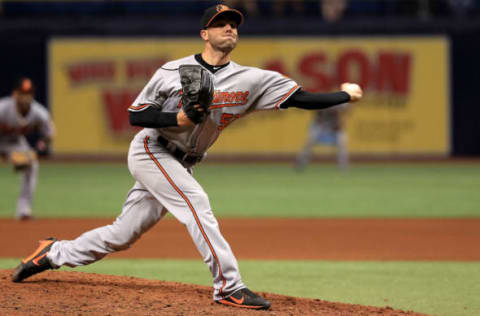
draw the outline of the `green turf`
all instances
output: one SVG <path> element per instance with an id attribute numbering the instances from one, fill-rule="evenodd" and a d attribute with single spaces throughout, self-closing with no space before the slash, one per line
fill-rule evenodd
<path id="1" fill-rule="evenodd" d="M 478 274 L 480 263 L 428 262 L 355 262 L 291 261 L 240 261 L 240 266 L 245 283 L 254 290 L 301 297 L 318 298 L 331 301 L 378 306 L 390 306 L 397 309 L 410 310 L 434 315 L 480 315 L 480 304 Z M 200 260 L 132 260 L 107 259 L 86 267 L 75 268 L 75 271 L 92 272 L 106 274 L 126 275 L 146 278 L 207 285 L 211 285 L 211 278 L 207 268 Z M 0 259 L 0 268 L 11 268 L 17 264 L 18 260 Z M 71 272 L 71 268 L 61 268 Z"/>
<path id="2" fill-rule="evenodd" d="M 248 164 L 228 165 L 202 164 L 195 169 L 195 176 L 209 195 L 215 214 L 220 217 L 400 217 L 457 217 L 480 216 L 480 193 L 480 164 L 371 164 L 355 165 L 347 172 L 340 172 L 333 165 L 327 164 L 310 165 L 303 173 L 297 173 L 288 164 Z M 62 164 L 42 163 L 40 171 L 40 176 L 35 205 L 35 214 L 40 217 L 113 217 L 119 214 L 127 192 L 133 183 L 125 164 Z M 13 216 L 20 178 L 5 164 L 0 166 L 0 217 Z"/>

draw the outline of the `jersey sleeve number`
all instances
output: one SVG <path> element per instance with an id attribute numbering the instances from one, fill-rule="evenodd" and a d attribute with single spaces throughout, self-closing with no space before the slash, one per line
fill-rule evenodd
<path id="1" fill-rule="evenodd" d="M 223 113 L 220 119 L 220 123 L 218 127 L 218 131 L 221 131 L 229 125 L 235 120 L 239 118 L 242 115 L 238 114 Z"/>

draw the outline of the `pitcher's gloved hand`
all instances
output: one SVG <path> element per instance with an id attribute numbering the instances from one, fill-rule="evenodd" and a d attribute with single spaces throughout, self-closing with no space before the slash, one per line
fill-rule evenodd
<path id="1" fill-rule="evenodd" d="M 182 108 L 186 115 L 193 123 L 198 124 L 205 120 L 209 113 L 209 107 L 213 99 L 214 89 L 213 81 L 208 71 L 198 65 L 181 65 L 179 68 L 181 83 L 183 91 L 182 98 Z"/>

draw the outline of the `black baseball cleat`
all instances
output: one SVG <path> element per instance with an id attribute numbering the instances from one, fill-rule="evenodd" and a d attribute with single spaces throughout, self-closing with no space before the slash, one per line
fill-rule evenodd
<path id="1" fill-rule="evenodd" d="M 48 238 L 40 241 L 39 246 L 32 255 L 22 261 L 15 269 L 11 277 L 13 282 L 20 282 L 29 277 L 33 275 L 44 271 L 48 269 L 53 269 L 50 263 L 46 257 L 51 247 L 58 239 L 52 238 Z"/>
<path id="2" fill-rule="evenodd" d="M 235 292 L 230 296 L 226 298 L 216 301 L 216 303 L 231 306 L 242 308 L 254 309 L 259 310 L 266 310 L 270 308 L 271 304 L 269 301 L 259 296 L 251 291 L 247 288 L 243 288 Z"/>

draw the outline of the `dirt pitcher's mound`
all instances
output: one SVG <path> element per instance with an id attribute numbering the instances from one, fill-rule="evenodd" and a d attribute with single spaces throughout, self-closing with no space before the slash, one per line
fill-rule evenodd
<path id="1" fill-rule="evenodd" d="M 253 315 L 323 315 L 422 315 L 417 313 L 394 310 L 388 307 L 382 308 L 329 302 L 320 300 L 298 298 L 264 293 L 260 293 L 273 303 L 269 311 L 253 311 L 218 305 L 212 301 L 211 291 L 209 287 L 126 277 L 82 273 L 82 272 L 49 271 L 33 277 L 21 283 L 11 283 L 10 278 L 11 270 L 0 270 L 0 282 L 2 290 L 0 296 L 0 315 L 183 315 Z"/>

